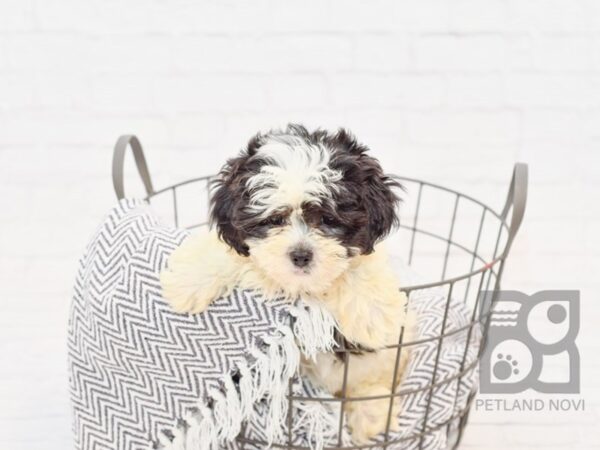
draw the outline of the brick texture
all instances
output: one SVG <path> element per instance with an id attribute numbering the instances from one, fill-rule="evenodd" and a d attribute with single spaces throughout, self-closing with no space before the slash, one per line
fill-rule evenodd
<path id="1" fill-rule="evenodd" d="M 119 133 L 137 133 L 145 145 L 156 187 L 217 170 L 226 157 L 233 155 L 253 133 L 293 121 L 330 128 L 348 126 L 371 147 L 389 171 L 452 186 L 500 207 L 514 161 L 521 160 L 531 164 L 530 206 L 506 270 L 504 286 L 529 292 L 555 288 L 582 289 L 583 315 L 579 341 L 582 365 L 582 396 L 586 401 L 586 413 L 524 415 L 505 412 L 473 411 L 464 440 L 464 449 L 600 448 L 597 426 L 600 415 L 600 355 L 595 330 L 599 318 L 600 260 L 600 7 L 596 0 L 375 0 L 280 2 L 273 0 L 246 2 L 219 1 L 99 0 L 4 0 L 0 7 L 0 365 L 0 449 L 59 450 L 70 448 L 65 341 L 69 301 L 78 257 L 100 217 L 115 202 L 110 179 L 111 148 Z M 137 178 L 130 164 L 127 170 L 128 181 Z M 133 180 L 126 189 L 140 189 Z"/>

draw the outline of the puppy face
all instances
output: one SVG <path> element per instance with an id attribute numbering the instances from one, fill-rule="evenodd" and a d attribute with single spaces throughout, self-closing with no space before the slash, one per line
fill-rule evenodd
<path id="1" fill-rule="evenodd" d="M 217 228 L 220 237 L 241 255 L 252 258 L 254 265 L 290 295 L 322 292 L 348 268 L 351 257 L 372 252 L 374 244 L 389 232 L 397 220 L 395 212 L 398 199 L 392 188 L 401 186 L 385 174 L 376 160 L 365 153 L 369 150 L 343 129 L 334 134 L 319 130 L 311 133 L 300 125 L 290 125 L 285 130 L 256 135 L 238 157 L 230 160 L 221 171 L 212 200 L 211 221 Z"/>

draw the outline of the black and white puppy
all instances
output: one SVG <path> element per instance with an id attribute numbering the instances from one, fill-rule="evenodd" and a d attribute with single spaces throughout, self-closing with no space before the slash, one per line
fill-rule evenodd
<path id="1" fill-rule="evenodd" d="M 302 297 L 322 302 L 334 316 L 345 339 L 358 347 L 370 349 L 350 356 L 346 396 L 351 397 L 382 396 L 379 400 L 348 402 L 346 410 L 353 438 L 357 442 L 364 442 L 385 430 L 390 399 L 382 397 L 391 394 L 396 352 L 384 347 L 397 344 L 402 326 L 410 330 L 404 306 L 405 300 L 385 253 L 378 242 L 388 234 L 397 222 L 398 190 L 401 186 L 392 178 L 384 174 L 377 160 L 368 155 L 368 149 L 343 128 L 334 134 L 320 130 L 310 132 L 301 125 L 290 125 L 284 130 L 255 135 L 237 158 L 230 159 L 220 172 L 212 199 L 211 220 L 216 231 L 189 237 L 170 257 L 168 267 L 161 275 L 164 295 L 178 312 L 201 312 L 216 298 L 235 287 L 258 289 L 269 299 L 284 296 L 292 300 Z M 344 365 L 333 354 L 322 354 L 314 361 L 305 361 L 304 372 L 335 395 L 342 389 Z M 403 350 L 398 379 L 406 362 L 407 353 Z"/>

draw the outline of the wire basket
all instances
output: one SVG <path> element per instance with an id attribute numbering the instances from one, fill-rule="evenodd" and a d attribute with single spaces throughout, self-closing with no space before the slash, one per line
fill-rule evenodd
<path id="1" fill-rule="evenodd" d="M 341 395 L 331 398 L 319 398 L 294 394 L 290 383 L 289 398 L 289 412 L 293 411 L 294 402 L 329 401 L 339 405 L 338 445 L 325 449 L 352 450 L 356 449 L 403 448 L 403 442 L 418 442 L 417 448 L 421 449 L 428 434 L 442 430 L 447 434 L 448 449 L 456 449 L 460 443 L 476 391 L 472 391 L 464 405 L 456 409 L 450 418 L 440 423 L 429 423 L 429 413 L 434 389 L 456 381 L 457 390 L 461 379 L 477 370 L 477 364 L 484 350 L 488 331 L 491 308 L 482 311 L 481 302 L 484 297 L 493 304 L 497 296 L 506 259 L 523 217 L 527 198 L 527 164 L 516 163 L 514 169 L 507 196 L 503 209 L 499 212 L 470 196 L 435 184 L 407 177 L 398 177 L 406 190 L 398 232 L 387 240 L 393 257 L 399 257 L 430 281 L 402 287 L 410 302 L 416 292 L 431 288 L 445 290 L 446 305 L 440 335 L 411 342 L 403 342 L 402 333 L 398 344 L 388 347 L 396 350 L 396 372 L 403 349 L 436 341 L 437 348 L 431 381 L 426 387 L 398 392 L 396 385 L 392 386 L 393 395 L 349 398 L 346 394 L 346 382 L 349 358 L 341 357 L 344 364 L 344 381 Z M 209 185 L 213 176 L 196 177 L 158 190 L 154 189 L 140 142 L 134 135 L 125 135 L 117 141 L 113 158 L 113 185 L 118 199 L 124 198 L 124 162 L 126 150 L 130 146 L 149 202 L 162 213 L 170 216 L 175 226 L 190 228 L 202 227 L 208 225 Z M 389 397 L 388 423 L 383 442 L 359 445 L 343 445 L 341 436 L 344 425 L 344 411 L 349 402 L 372 400 Z M 423 390 L 428 393 L 423 425 L 418 432 L 398 439 L 391 436 L 390 427 L 394 398 L 411 395 Z M 460 371 L 450 378 L 438 379 L 438 366 L 443 340 L 458 333 L 466 335 L 464 356 L 460 364 Z M 450 299 L 460 299 L 467 308 L 470 316 L 467 325 L 454 329 L 445 329 Z M 288 419 L 287 441 L 270 444 L 275 448 L 301 450 L 311 450 L 294 444 L 292 440 L 292 425 L 294 418 L 290 412 Z M 267 443 L 251 439 L 242 432 L 236 440 L 241 448 L 267 448 Z M 473 338 L 479 339 L 477 357 L 474 361 L 466 361 L 468 346 L 472 344 Z M 351 349 L 339 348 L 335 352 L 350 353 Z"/>

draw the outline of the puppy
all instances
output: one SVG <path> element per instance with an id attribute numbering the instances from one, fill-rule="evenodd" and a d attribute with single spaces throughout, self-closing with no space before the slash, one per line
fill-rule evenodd
<path id="1" fill-rule="evenodd" d="M 411 328 L 405 309 L 406 298 L 399 291 L 398 282 L 379 243 L 397 223 L 396 210 L 399 200 L 395 190 L 402 188 L 394 179 L 384 174 L 377 160 L 367 154 L 368 149 L 342 128 L 336 134 L 320 130 L 310 132 L 301 125 L 290 125 L 284 130 L 255 135 L 238 157 L 229 160 L 219 175 L 212 198 L 211 221 L 216 231 L 189 237 L 170 257 L 167 268 L 161 275 L 163 293 L 176 311 L 197 313 L 206 309 L 212 301 L 235 287 L 261 290 L 267 299 L 284 296 L 292 301 L 300 297 L 320 301 L 335 316 L 341 333 L 353 353 L 320 354 L 315 361 L 303 361 L 303 372 L 334 395 L 350 397 L 380 397 L 369 401 L 347 401 L 345 409 L 354 442 L 363 443 L 386 429 L 390 400 L 386 398 L 399 383 L 407 358 L 407 351 L 402 349 L 400 361 L 396 363 L 396 349 L 384 348 L 398 343 L 402 328 L 404 341 L 408 340 Z M 348 359 L 346 393 L 342 392 L 344 376 L 344 359 Z M 398 400 L 392 406 L 394 415 L 398 413 Z M 391 420 L 391 429 L 395 430 L 396 420 Z"/>

